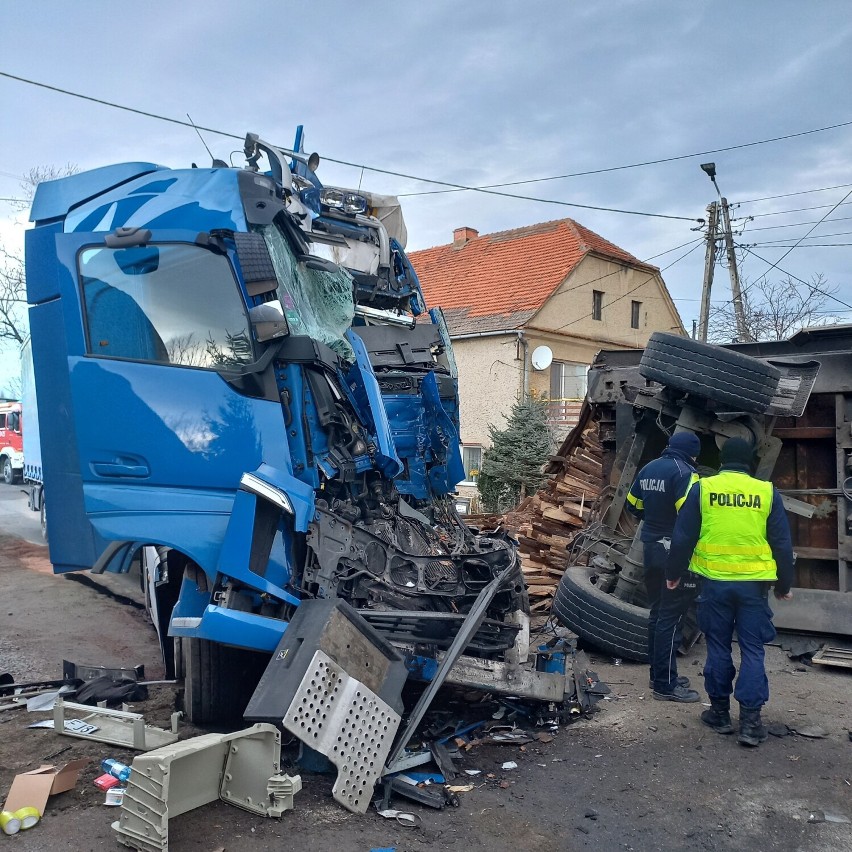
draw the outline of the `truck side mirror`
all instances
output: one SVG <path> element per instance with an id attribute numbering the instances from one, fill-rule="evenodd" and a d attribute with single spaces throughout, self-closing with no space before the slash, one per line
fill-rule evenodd
<path id="1" fill-rule="evenodd" d="M 262 342 L 283 337 L 289 335 L 289 327 L 281 304 L 275 300 L 252 307 L 249 311 L 249 319 L 258 342 Z"/>

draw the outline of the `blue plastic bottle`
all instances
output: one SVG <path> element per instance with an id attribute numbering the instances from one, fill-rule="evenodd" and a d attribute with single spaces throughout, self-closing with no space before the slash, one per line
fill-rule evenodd
<path id="1" fill-rule="evenodd" d="M 114 759 L 104 759 L 101 764 L 101 768 L 103 772 L 112 776 L 119 780 L 121 783 L 125 783 L 128 779 L 131 773 L 132 768 Z"/>

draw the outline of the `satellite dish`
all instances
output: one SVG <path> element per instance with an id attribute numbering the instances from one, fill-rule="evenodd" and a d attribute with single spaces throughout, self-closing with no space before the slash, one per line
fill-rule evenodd
<path id="1" fill-rule="evenodd" d="M 532 365 L 535 370 L 543 370 L 548 368 L 551 364 L 553 360 L 553 354 L 551 348 L 545 345 L 540 345 L 532 352 L 531 361 Z"/>

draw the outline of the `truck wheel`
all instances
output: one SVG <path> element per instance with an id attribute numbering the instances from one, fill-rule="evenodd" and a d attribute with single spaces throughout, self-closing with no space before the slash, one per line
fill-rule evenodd
<path id="1" fill-rule="evenodd" d="M 15 475 L 10 459 L 6 458 L 3 464 L 3 479 L 6 484 L 11 485 L 14 483 Z"/>
<path id="2" fill-rule="evenodd" d="M 187 720 L 197 725 L 210 724 L 220 724 L 240 720 L 251 696 L 269 659 L 267 655 L 230 647 L 208 640 L 183 637 L 175 639 L 175 656 L 178 677 L 183 676 L 184 682 L 183 710 Z"/>
<path id="3" fill-rule="evenodd" d="M 650 337 L 640 361 L 639 372 L 644 377 L 677 390 L 693 394 L 741 411 L 762 412 L 769 406 L 776 391 L 781 374 L 778 369 L 769 364 L 738 352 L 669 333 L 656 332 Z"/>
<path id="4" fill-rule="evenodd" d="M 595 571 L 582 565 L 567 568 L 557 588 L 554 598 L 552 612 L 561 623 L 578 634 L 582 640 L 616 657 L 644 662 L 648 661 L 647 647 L 648 635 L 648 610 L 621 600 L 600 590 L 592 581 Z"/>
<path id="5" fill-rule="evenodd" d="M 41 534 L 44 541 L 47 543 L 48 539 L 46 506 L 43 496 L 41 500 L 40 517 Z"/>

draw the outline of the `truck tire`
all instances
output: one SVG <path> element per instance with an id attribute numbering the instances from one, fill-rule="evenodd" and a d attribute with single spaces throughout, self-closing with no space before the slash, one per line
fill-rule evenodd
<path id="1" fill-rule="evenodd" d="M 46 505 L 43 497 L 42 496 L 40 511 L 40 520 L 41 534 L 43 539 L 47 544 L 48 538 Z"/>
<path id="2" fill-rule="evenodd" d="M 186 719 L 196 725 L 221 724 L 240 720 L 268 661 L 268 656 L 258 653 L 226 646 L 207 640 L 183 637 L 175 639 L 175 656 L 178 678 L 183 677 L 184 683 L 183 709 Z"/>
<path id="3" fill-rule="evenodd" d="M 11 485 L 15 482 L 15 473 L 10 459 L 5 457 L 3 464 L 3 480 L 6 484 Z"/>
<path id="4" fill-rule="evenodd" d="M 592 581 L 594 570 L 583 566 L 567 567 L 555 593 L 552 609 L 553 614 L 560 623 L 577 633 L 580 639 L 613 656 L 643 662 L 648 662 L 647 644 L 648 640 L 648 610 L 621 600 L 600 590 Z"/>
<path id="5" fill-rule="evenodd" d="M 640 361 L 639 372 L 643 377 L 680 391 L 687 392 L 741 411 L 762 412 L 769 406 L 776 391 L 781 374 L 778 369 L 769 364 L 738 352 L 669 333 L 655 332 L 649 339 Z"/>

